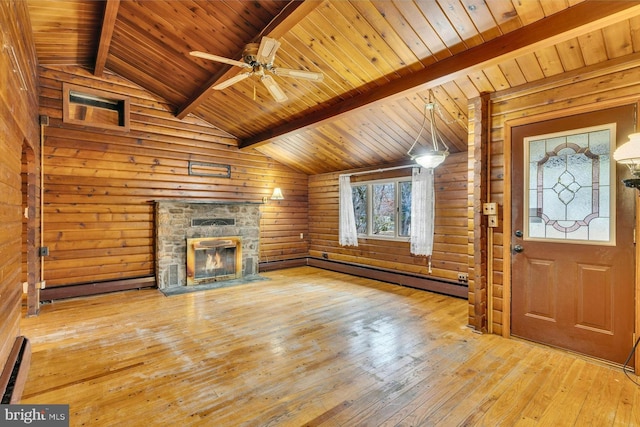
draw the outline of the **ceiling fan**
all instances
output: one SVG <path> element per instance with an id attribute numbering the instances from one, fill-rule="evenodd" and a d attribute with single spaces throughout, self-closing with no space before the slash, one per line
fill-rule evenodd
<path id="1" fill-rule="evenodd" d="M 245 48 L 243 54 L 243 61 L 239 61 L 204 52 L 196 51 L 189 52 L 191 55 L 201 58 L 249 69 L 249 71 L 241 73 L 214 86 L 213 89 L 218 90 L 224 89 L 253 75 L 257 75 L 273 97 L 278 102 L 283 102 L 289 99 L 270 73 L 280 76 L 299 78 L 318 82 L 323 80 L 323 74 L 309 71 L 275 67 L 273 64 L 276 53 L 281 44 L 278 40 L 267 37 L 263 37 L 259 45 L 255 43 L 248 44 Z"/>

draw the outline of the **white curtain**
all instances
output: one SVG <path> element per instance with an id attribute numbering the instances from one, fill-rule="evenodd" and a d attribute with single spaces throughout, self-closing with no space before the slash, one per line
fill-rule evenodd
<path id="1" fill-rule="evenodd" d="M 342 246 L 358 246 L 357 230 L 355 220 L 355 216 L 352 198 L 352 192 L 350 182 L 350 176 L 344 175 L 339 177 L 339 244 Z"/>
<path id="2" fill-rule="evenodd" d="M 434 186 L 433 169 L 419 168 L 412 169 L 411 210 L 410 249 L 412 254 L 419 255 L 431 256 L 433 247 L 434 231 L 434 219 L 435 211 Z"/>

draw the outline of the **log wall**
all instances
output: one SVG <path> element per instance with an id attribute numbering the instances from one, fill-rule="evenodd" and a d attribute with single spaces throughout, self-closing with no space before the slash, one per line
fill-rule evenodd
<path id="1" fill-rule="evenodd" d="M 276 163 L 255 150 L 239 151 L 234 138 L 192 116 L 178 121 L 160 100 L 133 84 L 113 75 L 96 78 L 87 71 L 77 67 L 40 68 L 40 114 L 49 116 L 49 125 L 45 130 L 44 157 L 44 244 L 50 251 L 45 263 L 45 276 L 48 287 L 60 287 L 80 284 L 150 276 L 154 275 L 153 200 L 165 199 L 257 202 L 270 195 L 275 186 L 281 187 L 285 197 L 283 201 L 270 201 L 262 207 L 261 260 L 279 260 L 307 255 L 307 176 Z M 127 96 L 131 104 L 131 131 L 105 130 L 63 123 L 62 87 L 65 82 Z M 205 177 L 189 175 L 189 161 L 230 165 L 230 177 Z"/>
<path id="2" fill-rule="evenodd" d="M 517 90 L 494 94 L 491 103 L 491 140 L 489 149 L 491 161 L 489 166 L 488 175 L 491 201 L 497 202 L 499 206 L 499 226 L 493 230 L 493 237 L 491 266 L 492 272 L 489 283 L 489 327 L 492 332 L 507 336 L 510 332 L 510 255 L 508 251 L 510 243 L 510 197 L 509 172 L 506 168 L 507 158 L 510 149 L 504 145 L 509 143 L 506 133 L 509 125 L 520 124 L 524 121 L 530 122 L 637 102 L 640 91 L 640 67 L 634 67 L 634 62 L 620 62 L 607 68 L 597 65 L 579 73 L 571 72 L 549 79 L 543 84 L 523 87 Z M 470 306 L 470 314 L 474 308 Z"/>
<path id="3" fill-rule="evenodd" d="M 22 221 L 24 209 L 22 191 L 23 150 L 33 158 L 39 156 L 38 141 L 38 110 L 36 57 L 30 30 L 26 1 L 4 1 L 0 2 L 0 114 L 0 374 L 6 366 L 7 359 L 20 333 L 19 322 L 21 311 L 22 282 L 31 279 L 33 288 L 39 276 L 37 271 L 26 271 L 26 265 L 36 266 L 33 246 L 28 250 L 22 243 L 23 228 Z M 37 201 L 32 198 L 29 212 L 34 220 L 38 213 L 35 209 Z M 32 195 L 36 194 L 35 170 L 31 171 Z M 23 274 L 21 256 L 24 252 L 25 272 Z M 33 240 L 37 239 L 36 230 L 31 230 Z M 0 386 L 0 393 L 4 392 L 4 388 Z M 27 256 L 32 257 L 27 264 Z M 30 169 L 25 166 L 25 172 Z"/>
<path id="4" fill-rule="evenodd" d="M 338 180 L 340 173 L 333 173 L 310 176 L 309 181 L 309 231 L 311 238 L 309 254 L 314 257 L 421 275 L 457 282 L 459 273 L 468 272 L 467 193 L 467 160 L 466 153 L 457 153 L 449 156 L 446 161 L 435 170 L 436 205 L 434 247 L 432 259 L 432 273 L 428 272 L 427 258 L 410 255 L 409 242 L 403 242 L 360 238 L 358 247 L 343 247 L 338 244 L 338 217 L 339 207 Z M 395 176 L 410 176 L 411 168 L 390 172 L 378 173 L 364 176 L 367 180 Z"/>

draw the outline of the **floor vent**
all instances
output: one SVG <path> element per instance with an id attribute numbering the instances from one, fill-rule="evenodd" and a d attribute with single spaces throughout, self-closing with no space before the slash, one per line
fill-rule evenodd
<path id="1" fill-rule="evenodd" d="M 0 374 L 0 384 L 1 404 L 19 404 L 26 382 L 31 360 L 31 348 L 30 343 L 26 337 L 21 336 L 16 338 L 6 363 L 5 367 Z"/>
<path id="2" fill-rule="evenodd" d="M 170 264 L 168 267 L 169 276 L 168 279 L 168 285 L 171 286 L 179 286 L 178 264 Z"/>

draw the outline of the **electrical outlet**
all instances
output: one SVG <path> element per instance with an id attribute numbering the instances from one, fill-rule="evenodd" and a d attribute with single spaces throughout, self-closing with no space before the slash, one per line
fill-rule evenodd
<path id="1" fill-rule="evenodd" d="M 468 282 L 468 273 L 458 273 L 458 281 L 463 282 Z"/>
<path id="2" fill-rule="evenodd" d="M 304 238 L 304 234 L 302 233 L 300 233 L 300 239 L 303 239 Z"/>
<path id="3" fill-rule="evenodd" d="M 491 228 L 498 227 L 498 219 L 497 215 L 490 215 L 486 218 L 488 218 L 488 227 L 493 227 Z"/>
<path id="4" fill-rule="evenodd" d="M 45 246 L 41 247 L 40 246 L 39 254 L 41 257 L 48 256 L 49 254 L 49 248 Z"/>

